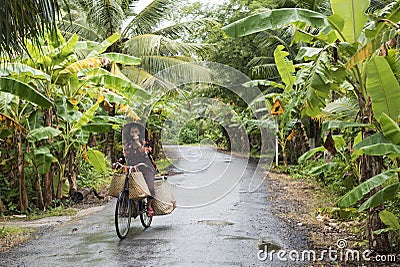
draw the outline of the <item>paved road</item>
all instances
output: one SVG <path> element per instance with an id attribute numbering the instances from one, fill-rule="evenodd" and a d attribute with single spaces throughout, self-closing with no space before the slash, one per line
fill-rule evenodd
<path id="1" fill-rule="evenodd" d="M 172 266 L 302 266 L 300 262 L 260 261 L 257 256 L 260 247 L 264 247 L 263 243 L 268 243 L 268 249 L 307 249 L 305 238 L 301 231 L 295 231 L 270 214 L 270 196 L 265 189 L 265 183 L 254 192 L 248 190 L 250 181 L 260 181 L 264 174 L 255 170 L 257 165 L 244 158 L 218 152 L 210 147 L 169 147 L 166 154 L 174 160 L 175 168 L 182 173 L 170 177 L 179 207 L 171 215 L 155 217 L 151 227 L 145 230 L 141 226 L 139 221 L 133 221 L 130 232 L 125 240 L 120 241 L 116 235 L 113 222 L 114 200 L 106 205 L 103 209 L 88 216 L 65 223 L 52 228 L 47 228 L 39 238 L 9 252 L 0 254 L 0 266 Z"/>

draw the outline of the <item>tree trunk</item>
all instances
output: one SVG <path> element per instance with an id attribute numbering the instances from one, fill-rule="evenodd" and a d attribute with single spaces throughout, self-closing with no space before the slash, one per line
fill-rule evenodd
<path id="1" fill-rule="evenodd" d="M 53 186 L 54 174 L 52 171 L 53 168 L 50 168 L 50 169 L 46 174 L 42 175 L 43 185 L 43 197 L 44 205 L 45 207 L 49 207 L 52 203 L 54 193 Z M 51 127 L 52 125 L 53 112 L 51 108 L 49 109 L 44 110 L 44 122 L 45 126 Z"/>
<path id="2" fill-rule="evenodd" d="M 114 130 L 111 130 L 111 131 L 107 133 L 104 153 L 107 157 L 110 162 L 114 162 L 117 160 L 115 156 L 114 145 Z M 113 104 L 113 105 L 109 107 L 108 115 L 111 116 L 115 116 L 115 104 Z"/>
<path id="3" fill-rule="evenodd" d="M 5 206 L 2 201 L 0 197 L 0 213 L 3 213 L 7 211 Z"/>
<path id="4" fill-rule="evenodd" d="M 385 226 L 380 219 L 379 212 L 385 208 L 383 204 L 379 206 L 369 210 L 369 244 L 371 249 L 379 253 L 384 252 L 390 251 L 390 244 L 389 239 L 387 233 L 383 233 L 379 235 L 375 235 L 373 232 L 380 229 L 384 228 Z M 361 173 L 360 182 L 363 182 L 382 172 L 383 166 L 383 157 L 363 155 L 361 158 Z M 373 124 L 373 114 L 370 99 L 366 101 L 363 99 L 359 99 L 359 102 L 362 113 L 361 121 L 362 123 Z M 363 129 L 363 138 L 364 140 L 375 133 L 371 130 Z M 377 188 L 372 190 L 369 195 L 370 197 L 380 190 Z"/>
<path id="5" fill-rule="evenodd" d="M 153 148 L 152 154 L 155 160 L 156 159 L 162 158 L 162 146 L 160 136 L 162 135 L 157 131 L 155 131 L 151 133 L 151 140 Z"/>
<path id="6" fill-rule="evenodd" d="M 23 130 L 18 129 L 16 133 L 17 153 L 17 176 L 19 184 L 19 206 L 20 210 L 24 212 L 28 207 L 28 199 L 26 186 L 25 182 L 24 167 L 24 154 L 23 147 L 24 137 L 22 131 Z"/>
<path id="7" fill-rule="evenodd" d="M 77 180 L 76 182 L 77 174 L 77 167 L 75 163 L 76 155 L 76 150 L 73 148 L 71 148 L 68 153 L 66 166 L 65 175 L 68 179 L 69 183 L 69 196 L 72 196 L 77 190 Z"/>
<path id="8" fill-rule="evenodd" d="M 61 167 L 59 171 L 58 178 L 59 176 L 57 187 L 56 193 L 56 197 L 57 199 L 61 199 L 62 197 L 62 188 L 64 181 L 64 176 L 66 165 L 67 158 L 63 158 L 61 161 Z"/>
<path id="9" fill-rule="evenodd" d="M 390 245 L 389 238 L 387 233 L 382 233 L 376 236 L 373 232 L 380 229 L 385 228 L 385 226 L 380 219 L 379 215 L 380 211 L 384 210 L 384 204 L 370 209 L 369 214 L 369 240 L 370 248 L 378 253 L 382 253 L 390 251 Z M 368 177 L 367 179 L 379 174 L 382 172 L 383 162 L 383 158 L 375 156 L 368 156 L 364 155 L 362 159 L 362 177 Z M 370 197 L 379 191 L 381 187 L 371 190 Z"/>
<path id="10" fill-rule="evenodd" d="M 42 189 L 41 185 L 40 176 L 37 176 L 36 183 L 36 187 L 38 192 L 37 193 L 38 201 L 37 199 L 37 204 L 40 210 L 44 210 L 45 206 L 44 202 Z"/>

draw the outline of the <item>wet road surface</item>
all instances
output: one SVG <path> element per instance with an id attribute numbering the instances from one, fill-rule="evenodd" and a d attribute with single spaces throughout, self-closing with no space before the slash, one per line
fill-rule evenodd
<path id="1" fill-rule="evenodd" d="M 169 147 L 167 156 L 173 159 L 176 170 L 182 172 L 169 178 L 179 207 L 170 215 L 154 217 L 151 227 L 144 230 L 139 220 L 133 220 L 127 239 L 120 241 L 117 237 L 114 226 L 114 212 L 115 200 L 111 201 L 101 210 L 82 218 L 73 220 L 55 227 L 42 229 L 40 237 L 6 253 L 0 253 L 0 266 L 210 266 L 307 266 L 302 262 L 279 261 L 278 259 L 261 261 L 257 256 L 260 248 L 266 248 L 262 244 L 266 243 L 269 251 L 273 249 L 302 250 L 307 249 L 307 241 L 302 231 L 294 230 L 271 214 L 271 195 L 267 194 L 265 182 L 252 193 L 248 189 L 252 178 L 261 179 L 264 174 L 256 170 L 256 163 L 247 161 L 247 159 L 218 152 L 210 147 L 185 146 L 185 147 Z M 226 177 L 230 177 L 235 181 L 225 182 Z M 221 181 L 228 185 L 223 187 Z"/>

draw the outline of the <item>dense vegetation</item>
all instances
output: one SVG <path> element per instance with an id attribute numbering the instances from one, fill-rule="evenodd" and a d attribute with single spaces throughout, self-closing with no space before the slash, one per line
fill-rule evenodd
<path id="1" fill-rule="evenodd" d="M 126 120 L 145 120 L 154 143 L 156 156 L 161 156 L 161 139 L 169 142 L 194 143 L 207 139 L 227 149 L 232 145 L 225 127 L 209 117 L 190 118 L 178 132 L 170 130 L 187 115 L 202 107 L 187 106 L 188 100 L 200 97 L 213 98 L 228 104 L 237 114 L 226 123 L 237 124 L 239 120 L 247 131 L 253 155 L 260 155 L 262 127 L 274 127 L 274 121 L 265 109 L 256 111 L 261 115 L 255 119 L 251 111 L 261 102 L 269 108 L 278 97 L 283 104 L 286 112 L 279 118 L 278 132 L 281 163 L 294 175 L 310 176 L 330 188 L 337 196 L 337 209 L 367 217 L 369 228 L 368 237 L 372 248 L 385 251 L 398 248 L 400 239 L 399 211 L 400 151 L 400 76 L 399 63 L 400 1 L 360 0 L 355 8 L 349 0 L 291 1 L 249 1 L 231 0 L 220 6 L 209 6 L 199 3 L 185 5 L 165 0 L 155 0 L 139 13 L 133 8 L 136 1 L 123 0 L 113 1 L 114 6 L 106 5 L 105 1 L 70 1 L 43 3 L 45 10 L 37 13 L 48 15 L 39 25 L 37 34 L 20 34 L 23 42 L 3 44 L 0 83 L 0 212 L 26 211 L 53 206 L 80 187 L 106 183 L 110 173 L 110 164 L 121 151 L 120 128 Z M 244 73 L 252 79 L 246 86 L 258 86 L 262 92 L 258 100 L 248 105 L 238 96 L 220 86 L 194 83 L 162 92 L 163 82 L 156 74 L 170 67 L 178 66 L 170 75 L 190 78 L 194 81 L 209 76 L 208 70 L 195 63 L 202 60 L 212 61 L 230 66 Z M 13 13 L 8 19 L 18 21 L 18 14 Z M 3 31 L 1 40 L 10 32 Z"/>

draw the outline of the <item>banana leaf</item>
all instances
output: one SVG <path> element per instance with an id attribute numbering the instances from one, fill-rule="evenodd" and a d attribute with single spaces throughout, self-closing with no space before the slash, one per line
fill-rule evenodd
<path id="1" fill-rule="evenodd" d="M 298 160 L 299 163 L 302 163 L 310 158 L 314 155 L 319 152 L 321 152 L 325 151 L 325 148 L 322 146 L 318 146 L 320 147 L 316 147 L 312 149 L 311 149 L 299 157 Z"/>
<path id="2" fill-rule="evenodd" d="M 248 17 L 241 19 L 222 28 L 226 35 L 230 37 L 240 37 L 263 31 L 268 29 L 277 30 L 292 23 L 304 22 L 304 23 L 315 28 L 322 28 L 329 25 L 328 21 L 325 15 L 310 10 L 293 8 L 283 8 L 268 11 L 252 15 Z"/>
<path id="3" fill-rule="evenodd" d="M 391 212 L 386 210 L 384 210 L 379 213 L 379 216 L 382 222 L 386 225 L 393 230 L 400 230 L 400 226 L 399 221 L 395 215 Z"/>
<path id="4" fill-rule="evenodd" d="M 87 152 L 88 157 L 91 164 L 98 172 L 102 173 L 106 172 L 107 169 L 105 161 L 105 157 L 103 153 L 101 151 L 92 149 L 88 149 Z"/>
<path id="5" fill-rule="evenodd" d="M 396 183 L 388 186 L 382 189 L 378 192 L 376 193 L 361 205 L 358 210 L 360 212 L 370 208 L 376 207 L 384 203 L 385 201 L 392 200 L 395 198 L 398 192 L 400 183 Z"/>
<path id="6" fill-rule="evenodd" d="M 396 173 L 400 171 L 400 169 L 396 169 L 394 170 L 389 170 L 385 172 L 379 174 L 358 185 L 358 186 L 354 188 L 339 199 L 337 203 L 337 206 L 341 208 L 346 208 L 351 206 L 355 204 L 359 201 L 367 194 L 373 189 L 383 184 L 387 180 L 396 176 Z"/>
<path id="7" fill-rule="evenodd" d="M 43 174 L 47 173 L 50 169 L 52 161 L 53 162 L 57 162 L 57 158 L 52 155 L 48 147 L 43 146 L 34 150 L 35 163 L 36 163 L 37 170 L 39 174 Z"/>
<path id="8" fill-rule="evenodd" d="M 141 62 L 140 58 L 135 57 L 119 53 L 104 53 L 106 54 L 102 54 L 101 57 L 105 58 L 114 63 L 118 63 L 128 65 L 139 65 Z"/>
<path id="9" fill-rule="evenodd" d="M 372 105 L 373 112 L 376 118 L 381 117 L 382 113 L 386 113 L 392 120 L 397 121 L 398 117 L 400 113 L 400 87 L 394 74 L 385 58 L 377 56 L 372 59 L 367 65 L 367 94 L 371 97 Z"/>
<path id="10" fill-rule="evenodd" d="M 352 128 L 365 127 L 374 128 L 374 125 L 370 124 L 366 124 L 350 122 L 342 121 L 325 121 L 322 125 L 322 130 L 321 130 L 323 133 L 331 129 L 341 129 Z"/>
<path id="11" fill-rule="evenodd" d="M 334 16 L 338 16 L 343 18 L 343 29 L 337 29 L 341 32 L 341 36 L 345 39 L 341 41 L 346 41 L 350 43 L 356 43 L 367 20 L 367 16 L 365 12 L 369 6 L 370 2 L 369 0 L 331 0 L 331 6 Z M 336 18 L 334 21 L 338 21 Z"/>
<path id="12" fill-rule="evenodd" d="M 383 134 L 390 142 L 396 145 L 400 145 L 400 128 L 396 122 L 392 119 L 385 113 L 382 113 L 382 115 L 380 119 L 380 122 Z"/>
<path id="13" fill-rule="evenodd" d="M 39 79 L 43 80 L 50 81 L 50 76 L 46 73 L 42 72 L 42 71 L 20 63 L 7 63 L 5 64 L 1 64 L 0 67 L 0 76 L 19 76 L 17 77 L 24 76 L 29 77 L 35 79 Z"/>
<path id="14" fill-rule="evenodd" d="M 60 135 L 61 133 L 61 131 L 52 127 L 40 127 L 30 131 L 26 137 L 29 142 L 36 142 Z"/>
<path id="15" fill-rule="evenodd" d="M 400 155 L 400 146 L 396 145 L 392 143 L 386 138 L 382 132 L 379 132 L 363 140 L 355 145 L 354 148 L 356 150 L 360 150 L 364 153 L 368 155 L 378 156 L 389 155 Z"/>
<path id="16" fill-rule="evenodd" d="M 292 61 L 287 60 L 286 58 L 289 54 L 288 52 L 284 51 L 283 52 L 284 46 L 280 45 L 275 49 L 274 53 L 274 57 L 277 68 L 282 80 L 286 86 L 286 88 L 293 88 L 293 85 L 296 79 L 296 75 L 292 75 L 295 73 L 295 69 Z"/>
<path id="17" fill-rule="evenodd" d="M 7 92 L 17 96 L 23 99 L 38 105 L 45 108 L 50 108 L 52 104 L 51 101 L 39 92 L 29 85 L 20 81 L 16 80 L 12 78 L 0 77 L 0 91 Z"/>

